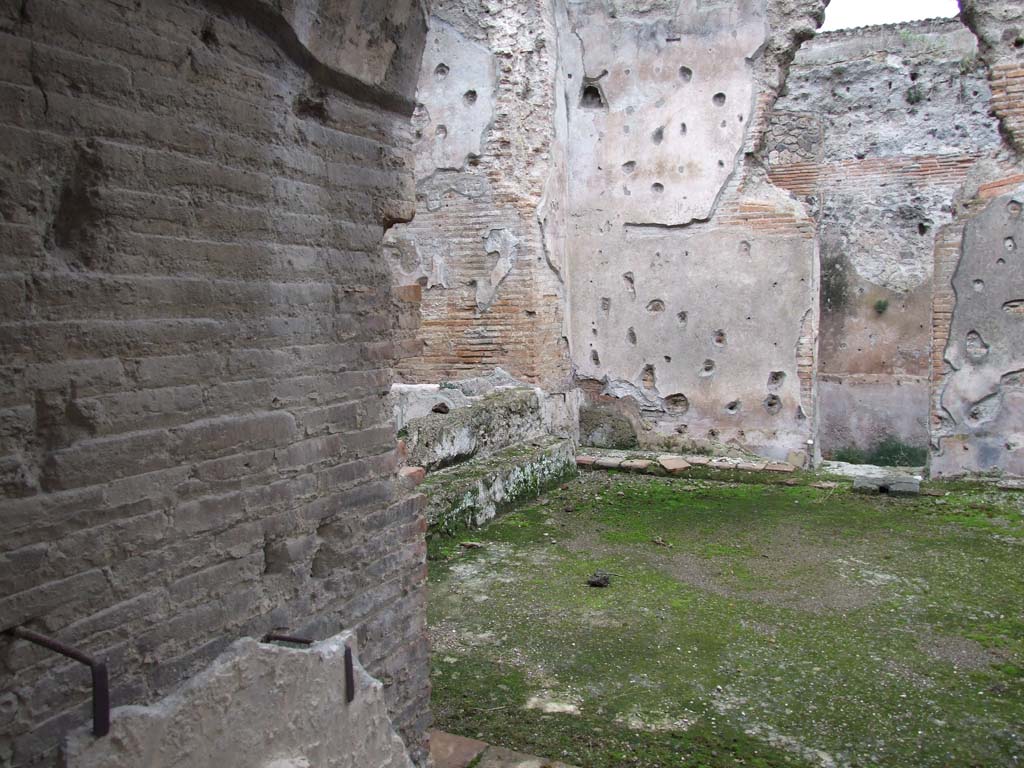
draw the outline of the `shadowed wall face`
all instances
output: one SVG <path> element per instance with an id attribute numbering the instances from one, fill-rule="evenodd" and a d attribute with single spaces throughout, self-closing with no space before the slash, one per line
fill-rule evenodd
<path id="1" fill-rule="evenodd" d="M 429 714 L 424 619 L 424 525 L 419 497 L 404 498 L 395 485 L 394 431 L 384 397 L 392 381 L 395 321 L 389 271 L 380 255 L 383 229 L 414 213 L 409 116 L 425 31 L 425 15 L 416 0 L 341 0 L 306 3 L 163 1 L 130 2 L 4 2 L 0 15 L 0 296 L 0 485 L 0 629 L 23 623 L 110 660 L 114 704 L 152 702 L 203 667 L 233 640 L 281 626 L 314 638 L 356 629 L 367 669 L 384 682 L 389 712 L 418 759 Z M 52 764 L 62 733 L 89 720 L 86 670 L 23 643 L 0 639 L 0 764 Z"/>

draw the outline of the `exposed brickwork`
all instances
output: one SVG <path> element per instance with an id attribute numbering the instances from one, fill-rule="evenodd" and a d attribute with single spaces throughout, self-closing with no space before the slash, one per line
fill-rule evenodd
<path id="1" fill-rule="evenodd" d="M 818 163 L 804 162 L 772 166 L 769 177 L 773 183 L 799 196 L 819 195 L 824 189 L 841 183 L 846 187 L 857 187 L 871 189 L 883 184 L 906 183 L 915 185 L 932 184 L 960 186 L 979 157 L 975 152 L 963 154 L 854 159 L 833 163 Z"/>
<path id="2" fill-rule="evenodd" d="M 435 25 L 452 25 L 465 40 L 484 46 L 495 66 L 493 110 L 478 155 L 460 162 L 460 169 L 439 169 L 418 181 L 416 220 L 395 232 L 423 250 L 425 242 L 448 276 L 447 285 L 426 284 L 422 300 L 422 353 L 402 361 L 397 371 L 401 380 L 411 383 L 432 382 L 490 373 L 499 366 L 520 379 L 559 389 L 567 384 L 568 364 L 561 341 L 563 302 L 559 275 L 550 268 L 538 213 L 555 168 L 554 82 L 555 55 L 552 3 L 539 0 L 524 3 L 503 0 L 481 13 L 476 3 L 454 2 L 435 9 Z M 495 260 L 483 245 L 490 231 L 510 232 L 517 242 L 515 261 L 486 309 L 476 305 L 476 284 L 488 282 Z M 450 79 L 469 77 L 461 88 L 480 88 L 478 83 L 456 68 Z M 434 63 L 424 63 L 423 78 L 434 80 Z M 435 106 L 421 90 L 426 114 Z M 421 151 L 431 151 L 429 143 Z"/>
<path id="3" fill-rule="evenodd" d="M 381 86 L 342 89 L 349 80 L 306 61 L 318 80 L 259 26 L 271 15 L 223 15 L 220 4 L 186 0 L 131 3 L 34 0 L 0 9 L 0 282 L 0 478 L 5 496 L 0 514 L 0 629 L 23 623 L 110 659 L 114 705 L 152 701 L 198 670 L 235 639 L 287 624 L 295 633 L 321 638 L 344 628 L 358 628 L 364 663 L 385 682 L 390 710 L 416 753 L 427 724 L 423 503 L 397 489 L 394 430 L 385 404 L 394 358 L 408 352 L 409 318 L 396 333 L 392 304 L 416 299 L 414 289 L 393 294 L 380 251 L 382 223 L 412 212 L 408 114 L 397 110 L 410 96 Z M 52 765 L 61 734 L 88 721 L 88 683 L 82 667 L 18 642 L 0 638 L 0 765 Z M 424 31 L 412 23 L 400 55 L 417 57 Z M 387 11 L 382 4 L 366 3 L 363 23 Z"/>

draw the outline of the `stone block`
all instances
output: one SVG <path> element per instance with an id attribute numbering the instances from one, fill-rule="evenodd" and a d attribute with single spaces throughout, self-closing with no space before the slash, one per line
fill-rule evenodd
<path id="1" fill-rule="evenodd" d="M 766 462 L 759 462 L 743 461 L 738 463 L 735 468 L 744 471 L 763 471 L 766 467 Z"/>
<path id="2" fill-rule="evenodd" d="M 430 754 L 436 768 L 467 768 L 488 746 L 485 742 L 451 734 L 434 729 L 430 734 Z"/>
<path id="3" fill-rule="evenodd" d="M 676 475 L 684 473 L 692 464 L 680 456 L 665 455 L 659 458 L 658 463 L 665 471 L 672 475 Z"/>
<path id="4" fill-rule="evenodd" d="M 594 464 L 594 468 L 607 470 L 612 469 L 619 469 L 622 463 L 622 460 L 614 457 L 599 457 Z"/>
<path id="5" fill-rule="evenodd" d="M 920 481 L 917 477 L 906 475 L 894 475 L 884 476 L 859 476 L 854 479 L 853 491 L 863 493 L 886 493 L 896 495 L 916 495 L 920 493 Z"/>
<path id="6" fill-rule="evenodd" d="M 646 472 L 654 463 L 652 461 L 640 459 L 636 459 L 632 460 L 621 461 L 620 468 L 629 472 L 642 473 Z"/>
<path id="7" fill-rule="evenodd" d="M 413 488 L 424 482 L 426 475 L 426 470 L 422 467 L 402 467 L 399 471 L 400 477 L 407 487 Z"/>
<path id="8" fill-rule="evenodd" d="M 70 735 L 65 751 L 65 764 L 71 768 L 136 768 L 141 765 L 205 768 L 214 764 L 225 768 L 282 765 L 334 768 L 364 768 L 368 766 L 413 767 L 412 763 L 388 716 L 383 686 L 364 669 L 355 655 L 355 634 L 349 631 L 300 650 L 259 642 L 251 638 L 242 639 L 172 695 L 148 707 L 118 707 L 111 712 L 111 734 L 98 740 L 85 728 Z M 350 702 L 346 700 L 346 648 L 353 650 L 355 698 Z M 207 727 L 210 722 L 222 723 L 218 728 Z"/>
<path id="9" fill-rule="evenodd" d="M 583 468 L 592 469 L 597 461 L 596 457 L 584 455 L 576 456 L 576 463 L 578 467 Z"/>
<path id="10" fill-rule="evenodd" d="M 515 505 L 529 499 L 575 475 L 577 471 L 573 446 L 570 440 L 547 437 L 516 445 L 490 456 L 476 458 L 449 468 L 429 473 L 420 490 L 428 497 L 427 514 L 430 528 L 443 531 L 451 531 L 480 525 Z"/>

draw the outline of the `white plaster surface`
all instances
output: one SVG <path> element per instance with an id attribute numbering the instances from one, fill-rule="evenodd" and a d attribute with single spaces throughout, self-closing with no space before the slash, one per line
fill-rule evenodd
<path id="1" fill-rule="evenodd" d="M 65 747 L 65 768 L 412 768 L 412 763 L 387 714 L 382 685 L 355 660 L 356 695 L 352 704 L 345 701 L 344 651 L 347 644 L 355 650 L 355 634 L 347 631 L 302 650 L 257 642 L 250 637 L 238 641 L 217 660 L 174 693 L 152 706 L 124 706 L 112 711 L 110 735 L 96 740 L 86 728 L 71 734 Z"/>
<path id="2" fill-rule="evenodd" d="M 487 48 L 471 40 L 450 25 L 435 19 L 428 35 L 417 92 L 418 105 L 413 120 L 418 135 L 414 147 L 416 162 L 416 180 L 421 182 L 439 169 L 462 170 L 470 156 L 482 154 L 485 133 L 492 120 L 495 100 L 495 73 L 493 57 Z"/>
<path id="3" fill-rule="evenodd" d="M 942 387 L 941 406 L 946 418 L 938 452 L 933 456 L 932 469 L 936 475 L 997 470 L 1024 476 L 1024 270 L 1021 265 L 1024 248 L 1024 186 L 1012 193 L 995 199 L 966 227 L 961 258 L 953 278 L 956 301 L 945 358 L 951 369 Z"/>
<path id="4" fill-rule="evenodd" d="M 708 10 L 694 0 L 676 3 L 675 16 L 657 23 L 646 19 L 613 18 L 584 4 L 569 5 L 582 62 L 566 72 L 569 101 L 569 162 L 573 209 L 614 211 L 623 223 L 678 225 L 709 218 L 724 186 L 736 169 L 754 105 L 754 72 L 750 62 L 766 39 L 763 2 L 744 1 L 728 9 Z M 581 98 L 588 84 L 600 89 L 604 107 L 587 108 Z"/>
<path id="5" fill-rule="evenodd" d="M 670 408 L 673 396 L 684 395 L 689 408 L 670 427 L 683 424 L 694 438 L 703 438 L 713 428 L 724 443 L 734 438 L 768 456 L 782 458 L 805 445 L 807 412 L 803 411 L 796 353 L 802 330 L 796 308 L 811 312 L 815 295 L 812 283 L 813 243 L 799 236 L 752 240 L 735 230 L 714 230 L 698 234 L 671 233 L 631 240 L 627 250 L 603 243 L 599 237 L 580 238 L 581 252 L 593 254 L 584 271 L 573 272 L 573 358 L 579 376 L 605 381 L 606 394 L 633 396 L 644 409 Z M 633 274 L 632 290 L 622 276 L 629 271 Z M 706 360 L 714 368 L 705 371 Z"/>

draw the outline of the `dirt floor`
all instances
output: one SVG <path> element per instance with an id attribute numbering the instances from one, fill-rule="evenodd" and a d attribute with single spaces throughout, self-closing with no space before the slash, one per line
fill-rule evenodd
<path id="1" fill-rule="evenodd" d="M 581 766 L 1019 766 L 1024 759 L 1024 495 L 969 485 L 928 487 L 926 495 L 908 498 L 855 495 L 845 482 L 834 488 L 814 488 L 810 480 L 749 484 L 591 472 L 481 530 L 432 541 L 430 616 L 433 645 L 433 706 L 438 728 Z M 606 588 L 587 586 L 597 570 L 609 574 Z"/>

